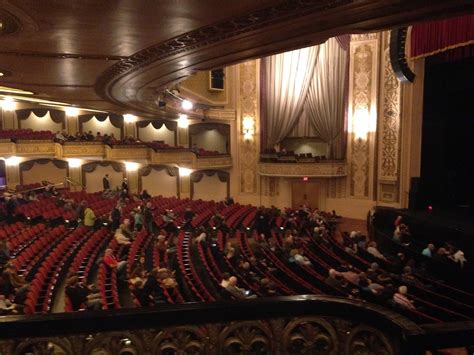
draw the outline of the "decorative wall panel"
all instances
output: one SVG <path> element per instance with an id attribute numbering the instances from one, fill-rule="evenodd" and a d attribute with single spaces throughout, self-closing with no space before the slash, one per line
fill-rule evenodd
<path id="1" fill-rule="evenodd" d="M 257 172 L 259 155 L 257 142 L 258 132 L 257 128 L 252 140 L 244 140 L 242 133 L 242 124 L 244 117 L 250 117 L 254 120 L 256 128 L 258 127 L 259 118 L 258 109 L 258 92 L 257 61 L 249 61 L 240 64 L 240 111 L 238 137 L 239 144 L 240 190 L 240 194 L 256 194 L 258 191 L 258 177 Z"/>
<path id="2" fill-rule="evenodd" d="M 364 34 L 362 35 L 355 35 L 351 37 L 350 52 L 350 75 L 349 98 L 349 137 L 348 141 L 349 185 L 350 196 L 358 198 L 372 198 L 373 192 L 373 182 L 375 147 L 375 139 L 377 108 L 378 49 L 378 34 Z"/>
<path id="3" fill-rule="evenodd" d="M 301 177 L 305 176 L 312 177 L 338 177 L 347 175 L 347 166 L 346 162 L 342 162 L 338 163 L 309 163 L 303 164 L 291 163 L 287 164 L 283 163 L 259 163 L 259 169 L 260 175 L 265 176 L 295 177 Z"/>
<path id="4" fill-rule="evenodd" d="M 380 95 L 380 106 L 378 126 L 378 172 L 377 176 L 378 182 L 378 199 L 385 202 L 397 202 L 399 199 L 399 168 L 400 130 L 401 104 L 401 84 L 397 79 L 390 63 L 389 50 L 389 40 L 390 32 L 383 32 L 382 41 L 381 76 Z"/>

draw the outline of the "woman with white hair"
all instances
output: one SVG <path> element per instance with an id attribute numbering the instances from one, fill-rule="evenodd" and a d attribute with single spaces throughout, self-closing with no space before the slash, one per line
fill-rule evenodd
<path id="1" fill-rule="evenodd" d="M 398 292 L 396 292 L 393 296 L 393 301 L 399 305 L 405 308 L 410 309 L 416 309 L 416 308 L 411 300 L 406 296 L 408 291 L 406 286 L 403 285 L 398 288 Z"/>

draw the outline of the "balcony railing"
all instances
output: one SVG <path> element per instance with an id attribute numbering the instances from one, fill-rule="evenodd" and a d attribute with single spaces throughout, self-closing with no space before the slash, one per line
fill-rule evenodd
<path id="1" fill-rule="evenodd" d="M 0 354 L 50 354 L 160 354 L 164 353 L 185 354 L 395 354 L 422 354 L 427 349 L 468 345 L 473 339 L 473 324 L 460 324 L 419 326 L 399 315 L 381 307 L 345 298 L 325 296 L 296 296 L 290 297 L 265 298 L 238 302 L 220 302 L 205 304 L 164 305 L 156 308 L 125 310 L 52 314 L 41 316 L 5 316 L 0 323 Z"/>

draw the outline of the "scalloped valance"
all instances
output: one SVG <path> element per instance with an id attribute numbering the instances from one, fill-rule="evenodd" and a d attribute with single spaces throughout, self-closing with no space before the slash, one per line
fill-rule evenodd
<path id="1" fill-rule="evenodd" d="M 32 169 L 35 164 L 45 165 L 51 162 L 56 167 L 60 169 L 64 169 L 68 168 L 68 164 L 66 161 L 54 159 L 37 159 L 33 160 L 25 161 L 21 163 L 20 164 L 20 170 L 23 171 L 28 171 Z"/>
<path id="2" fill-rule="evenodd" d="M 31 109 L 24 109 L 16 110 L 16 115 L 19 120 L 25 120 L 29 118 L 32 113 L 36 116 L 41 118 L 47 115 L 48 111 L 52 120 L 52 121 L 58 124 L 62 123 L 63 129 L 65 126 L 65 118 L 66 116 L 64 111 L 58 110 L 54 110 L 39 108 L 35 108 Z"/>
<path id="3" fill-rule="evenodd" d="M 144 128 L 150 124 L 156 129 L 161 129 L 163 125 L 169 130 L 172 131 L 176 131 L 177 129 L 177 122 L 173 121 L 159 120 L 145 120 L 141 121 L 136 121 L 137 128 Z"/>
<path id="4" fill-rule="evenodd" d="M 230 125 L 221 123 L 206 122 L 208 123 L 202 123 L 194 124 L 189 126 L 189 135 L 195 135 L 200 133 L 206 130 L 216 130 L 222 135 L 226 137 L 230 137 Z"/>
<path id="5" fill-rule="evenodd" d="M 105 167 L 111 166 L 116 172 L 125 172 L 125 167 L 123 163 L 106 161 L 101 161 L 103 162 L 92 162 L 82 165 L 82 171 L 88 173 L 90 173 L 94 171 L 98 166 Z"/>
<path id="6" fill-rule="evenodd" d="M 193 172 L 190 176 L 190 180 L 194 183 L 197 183 L 201 181 L 204 176 L 205 175 L 209 177 L 217 174 L 218 177 L 221 182 L 229 182 L 230 178 L 230 176 L 229 172 L 220 170 L 213 170 L 210 169 L 206 170 L 202 170 Z"/>
<path id="7" fill-rule="evenodd" d="M 139 170 L 139 175 L 142 176 L 147 176 L 153 171 L 151 170 L 160 171 L 166 170 L 166 171 L 169 176 L 176 177 L 179 175 L 179 170 L 177 167 L 173 167 L 164 165 L 149 165 L 144 167 Z"/>
<path id="8" fill-rule="evenodd" d="M 90 120 L 95 117 L 98 121 L 102 122 L 109 118 L 109 119 L 111 123 L 114 127 L 122 129 L 123 127 L 124 119 L 123 121 L 123 116 L 114 114 L 102 113 L 97 113 L 93 114 L 79 115 L 79 121 L 81 128 L 83 123 L 87 122 Z"/>

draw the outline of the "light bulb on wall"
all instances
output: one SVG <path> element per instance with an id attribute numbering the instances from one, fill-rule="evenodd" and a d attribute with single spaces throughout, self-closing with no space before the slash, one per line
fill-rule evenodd
<path id="1" fill-rule="evenodd" d="M 69 106 L 71 107 L 66 107 L 65 110 L 66 115 L 70 117 L 78 116 L 79 112 L 79 109 L 75 107 Z"/>
<path id="2" fill-rule="evenodd" d="M 134 162 L 125 162 L 125 167 L 127 172 L 131 172 L 136 171 L 139 169 L 139 164 Z"/>
<path id="3" fill-rule="evenodd" d="M 182 101 L 181 105 L 184 110 L 191 110 L 193 107 L 193 103 L 190 101 L 185 99 L 185 100 Z"/>
<path id="4" fill-rule="evenodd" d="M 136 121 L 137 117 L 134 115 L 130 114 L 126 114 L 123 116 L 126 123 L 132 123 Z"/>
<path id="5" fill-rule="evenodd" d="M 182 128 L 187 128 L 189 125 L 189 121 L 187 115 L 183 114 L 180 114 L 178 119 L 177 122 L 179 127 Z"/>
<path id="6" fill-rule="evenodd" d="M 18 166 L 20 164 L 21 160 L 20 158 L 16 156 L 13 156 L 5 159 L 5 164 L 8 166 Z"/>
<path id="7" fill-rule="evenodd" d="M 365 108 L 356 108 L 353 117 L 353 123 L 352 125 L 354 134 L 356 139 L 366 140 L 370 129 L 370 116 L 369 111 Z"/>
<path id="8" fill-rule="evenodd" d="M 81 161 L 82 163 L 81 159 L 80 159 L 70 158 L 72 159 L 68 159 L 68 163 L 70 168 L 77 168 L 81 166 Z"/>
<path id="9" fill-rule="evenodd" d="M 242 122 L 242 132 L 245 140 L 252 140 L 253 136 L 255 132 L 255 122 L 253 117 L 249 116 L 244 116 Z"/>
<path id="10" fill-rule="evenodd" d="M 15 110 L 16 106 L 16 104 L 14 100 L 10 97 L 5 97 L 1 102 L 1 104 L 2 108 L 6 111 L 11 111 Z"/>
<path id="11" fill-rule="evenodd" d="M 188 168 L 180 167 L 179 168 L 179 175 L 182 177 L 190 176 L 192 172 L 192 170 Z"/>

